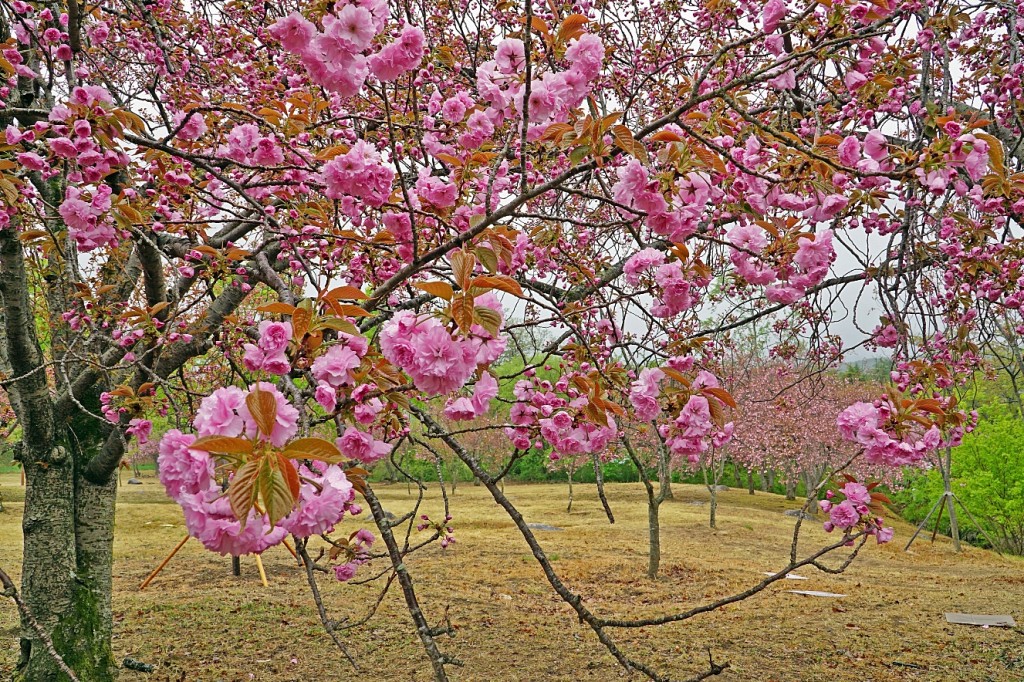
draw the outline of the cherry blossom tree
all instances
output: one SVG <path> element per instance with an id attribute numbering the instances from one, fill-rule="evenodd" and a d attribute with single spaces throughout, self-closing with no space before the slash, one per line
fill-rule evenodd
<path id="1" fill-rule="evenodd" d="M 319 606 L 318 571 L 349 580 L 369 561 L 389 562 L 436 680 L 453 661 L 420 604 L 403 557 L 422 546 L 450 542 L 454 519 L 388 518 L 367 479 L 368 469 L 408 444 L 447 451 L 463 462 L 513 520 L 553 589 L 623 667 L 659 681 L 668 677 L 619 647 L 613 632 L 682 621 L 759 592 L 797 566 L 819 566 L 830 551 L 845 550 L 844 569 L 870 538 L 890 539 L 868 486 L 850 481 L 827 505 L 835 542 L 789 560 L 780 571 L 743 593 L 687 611 L 623 620 L 598 614 L 561 578 L 500 484 L 513 464 L 537 447 L 562 458 L 595 457 L 622 445 L 642 422 L 658 437 L 659 457 L 697 457 L 734 439 L 742 408 L 720 375 L 721 357 L 740 330 L 765 323 L 786 332 L 772 353 L 829 367 L 863 339 L 837 333 L 843 322 L 894 354 L 893 386 L 843 408 L 834 426 L 867 465 L 893 467 L 916 463 L 957 440 L 972 423 L 948 389 L 979 365 L 970 341 L 979 305 L 1018 309 L 1023 300 L 1018 222 L 1024 203 L 1019 9 L 1014 3 L 818 2 L 462 3 L 347 1 L 328 4 L 104 0 L 100 3 L 0 0 L 0 195 L 0 381 L 22 429 L 17 453 L 27 478 L 22 579 L 21 679 L 112 679 L 111 566 L 116 472 L 129 440 L 148 441 L 155 413 L 175 421 L 159 443 L 161 477 L 195 537 L 216 553 L 257 553 L 292 534 Z M 504 465 L 487 463 L 465 447 L 458 424 L 483 418 L 503 389 L 510 398 Z M 375 526 L 343 538 L 330 531 L 345 515 Z M 539 348 L 521 349 L 509 327 L 538 330 Z M 521 369 L 501 374 L 494 363 L 518 352 Z M 313 536 L 331 548 L 315 561 L 306 548 Z M 868 320 L 857 301 L 874 299 L 882 313 Z M 713 660 L 697 679 L 723 672 Z"/>

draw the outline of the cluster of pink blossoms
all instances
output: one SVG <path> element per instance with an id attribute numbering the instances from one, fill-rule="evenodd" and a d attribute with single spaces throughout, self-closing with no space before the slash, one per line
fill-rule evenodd
<path id="1" fill-rule="evenodd" d="M 880 399 L 872 403 L 858 402 L 845 409 L 837 416 L 837 426 L 843 437 L 864 447 L 864 458 L 870 464 L 877 464 L 896 467 L 914 464 L 936 450 L 942 443 L 942 437 L 938 427 L 933 425 L 922 434 L 912 440 L 905 437 L 895 437 L 883 428 L 896 412 L 895 407 L 889 399 Z"/>
<path id="2" fill-rule="evenodd" d="M 244 345 L 245 353 L 243 357 L 243 363 L 249 371 L 265 371 L 271 374 L 280 375 L 288 374 L 291 367 L 286 352 L 292 336 L 292 325 L 287 322 L 265 321 L 260 322 L 258 329 L 259 337 L 257 344 L 248 343 Z"/>
<path id="3" fill-rule="evenodd" d="M 506 341 L 500 335 L 495 337 L 479 325 L 472 325 L 469 336 L 457 338 L 434 316 L 421 317 L 410 311 L 400 311 L 382 327 L 380 335 L 380 347 L 384 357 L 409 375 L 418 389 L 431 396 L 447 394 L 462 388 L 479 366 L 486 366 L 495 361 L 505 349 Z M 487 293 L 475 298 L 475 305 L 489 308 L 501 316 L 503 312 L 500 302 L 493 294 Z"/>
<path id="4" fill-rule="evenodd" d="M 862 524 L 866 533 L 875 536 L 879 545 L 889 542 L 894 537 L 894 530 L 890 527 L 883 527 L 883 519 L 873 515 L 869 507 L 872 503 L 871 493 L 868 488 L 859 483 L 850 481 L 840 490 L 845 499 L 837 503 L 833 501 L 836 494 L 831 490 L 826 493 L 827 499 L 819 502 L 820 508 L 829 515 L 829 520 L 823 524 L 827 533 L 837 529 L 848 535 L 852 533 L 853 529 Z"/>
<path id="5" fill-rule="evenodd" d="M 490 401 L 498 394 L 498 383 L 493 375 L 486 371 L 481 373 L 480 378 L 475 382 L 471 396 L 459 396 L 451 398 L 447 401 L 444 410 L 445 416 L 455 421 L 471 420 L 484 415 L 489 411 Z"/>
<path id="6" fill-rule="evenodd" d="M 776 268 L 761 260 L 760 255 L 769 244 L 763 229 L 755 225 L 748 224 L 734 227 L 726 236 L 734 248 L 730 253 L 730 259 L 740 277 L 752 285 L 769 285 L 765 291 L 766 298 L 772 302 L 790 304 L 802 298 L 806 290 L 820 283 L 827 274 L 831 262 L 835 256 L 831 230 L 823 230 L 810 238 L 802 235 L 797 242 L 797 249 L 791 263 Z"/>
<path id="7" fill-rule="evenodd" d="M 67 105 L 61 104 L 52 108 L 47 121 L 36 122 L 30 129 L 22 130 L 11 124 L 5 131 L 5 141 L 10 145 L 25 145 L 36 142 L 47 135 L 46 146 L 18 153 L 17 160 L 27 170 L 37 172 L 48 178 L 60 173 L 60 168 L 50 166 L 55 161 L 70 164 L 66 194 L 58 210 L 80 252 L 88 252 L 109 244 L 116 244 L 118 234 L 108 214 L 112 205 L 112 190 L 101 181 L 114 170 L 127 165 L 129 160 L 125 153 L 103 148 L 96 140 L 89 118 L 100 119 L 108 115 L 107 108 L 112 101 L 108 92 L 100 86 L 79 86 L 72 89 Z M 11 59 L 10 52 L 21 58 L 16 50 L 3 50 L 5 58 Z M 96 185 L 92 190 L 87 185 Z"/>
<path id="8" fill-rule="evenodd" d="M 682 242 L 697 231 L 701 217 L 710 203 L 720 200 L 724 195 L 721 189 L 713 185 L 710 177 L 706 173 L 691 171 L 677 179 L 670 196 L 672 200 L 671 206 L 661 191 L 659 180 L 650 177 L 648 169 L 636 159 L 630 159 L 628 163 L 617 171 L 618 180 L 612 187 L 613 198 L 620 204 L 646 214 L 646 223 L 653 233 L 675 242 Z"/>
<path id="9" fill-rule="evenodd" d="M 227 136 L 227 143 L 218 147 L 217 155 L 244 164 L 261 166 L 276 166 L 281 164 L 285 161 L 284 153 L 274 135 L 262 136 L 258 126 L 252 122 L 235 126 Z M 205 123 L 201 117 L 197 118 L 202 125 L 191 123 L 197 119 L 193 115 L 181 132 L 182 136 L 195 134 L 201 129 L 205 129 Z"/>
<path id="10" fill-rule="evenodd" d="M 387 0 L 363 0 L 352 3 L 336 3 L 333 11 L 322 17 L 323 32 L 319 31 L 315 25 L 296 11 L 278 21 L 268 30 L 287 52 L 298 56 L 313 82 L 346 98 L 358 93 L 370 73 L 382 81 L 392 81 L 417 67 L 421 61 L 425 50 L 425 35 L 417 26 L 405 25 L 396 39 L 368 58 L 364 53 L 370 48 L 374 38 L 385 28 L 389 11 Z"/>
<path id="11" fill-rule="evenodd" d="M 708 282 L 707 278 L 699 277 L 688 278 L 682 262 L 675 260 L 666 263 L 664 253 L 652 248 L 644 248 L 626 261 L 624 272 L 628 282 L 635 285 L 640 283 L 642 275 L 654 268 L 653 280 L 659 289 L 659 300 L 650 310 L 651 314 L 657 317 L 671 317 L 691 308 L 698 302 L 693 288 L 706 286 Z"/>
<path id="12" fill-rule="evenodd" d="M 360 371 L 369 350 L 369 344 L 365 337 L 343 333 L 338 333 L 338 342 L 331 346 L 326 352 L 315 359 L 310 368 L 312 375 L 317 382 L 314 394 L 315 401 L 328 413 L 336 412 L 339 400 L 346 398 L 352 401 L 352 409 L 356 422 L 365 425 L 372 424 L 385 407 L 384 401 L 372 394 L 379 388 L 374 382 L 358 382 L 355 373 Z M 346 453 L 350 457 L 369 463 L 378 458 L 368 458 Z"/>
<path id="13" fill-rule="evenodd" d="M 350 197 L 361 199 L 371 206 L 379 207 L 389 199 L 395 171 L 383 164 L 379 153 L 374 147 L 362 140 L 358 140 L 349 151 L 333 159 L 324 166 L 322 175 L 325 186 L 325 193 L 328 198 L 339 199 Z"/>
<path id="14" fill-rule="evenodd" d="M 334 566 L 335 578 L 340 581 L 347 581 L 354 577 L 359 566 L 369 561 L 369 550 L 375 539 L 371 532 L 360 528 L 351 535 L 345 548 L 345 561 Z"/>
<path id="15" fill-rule="evenodd" d="M 601 38 L 592 34 L 584 34 L 571 42 L 565 53 L 565 59 L 571 66 L 564 72 L 549 71 L 531 81 L 528 111 L 531 125 L 529 132 L 530 140 L 539 137 L 550 122 L 566 120 L 569 111 L 580 105 L 590 91 L 602 68 L 605 52 Z M 495 110 L 510 116 L 512 106 L 522 114 L 525 89 L 521 76 L 525 65 L 525 45 L 520 39 L 508 38 L 498 43 L 493 59 L 483 62 L 477 69 L 477 89 L 481 96 Z M 478 128 L 488 126 L 479 117 L 474 123 Z"/>
<path id="16" fill-rule="evenodd" d="M 720 447 L 731 441 L 734 429 L 733 423 L 729 422 L 720 427 L 713 421 L 710 401 L 719 399 L 702 393 L 702 389 L 720 388 L 717 378 L 709 372 L 700 370 L 689 387 L 691 394 L 682 408 L 669 422 L 658 425 L 658 430 L 671 453 L 684 456 L 692 463 L 698 463 L 701 454 L 708 450 L 709 446 Z M 644 368 L 631 386 L 629 397 L 638 418 L 645 421 L 653 421 L 663 414 L 663 410 L 659 401 L 661 397 L 661 384 L 668 374 L 660 368 Z M 675 357 L 668 360 L 667 367 L 678 372 L 687 372 L 693 369 L 693 357 Z"/>
<path id="17" fill-rule="evenodd" d="M 283 540 L 289 532 L 299 537 L 330 532 L 346 512 L 356 514 L 362 510 L 355 504 L 353 487 L 338 464 L 316 463 L 317 471 L 304 464 L 297 466 L 301 480 L 297 506 L 273 527 L 266 514 L 251 509 L 244 527 L 233 513 L 227 495 L 217 482 L 214 458 L 204 450 L 192 448 L 198 436 L 174 429 L 167 432 L 160 441 L 158 461 L 159 476 L 169 496 L 182 506 L 188 532 L 210 550 L 223 554 L 238 555 L 261 552 Z M 219 388 L 203 400 L 193 424 L 199 436 L 256 437 L 256 424 L 246 404 L 247 392 L 234 387 Z M 269 439 L 271 444 L 280 448 L 296 433 L 298 413 L 272 384 L 260 382 L 259 389 L 273 396 L 277 405 L 277 419 Z"/>
<path id="18" fill-rule="evenodd" d="M 617 423 L 609 416 L 606 424 L 597 424 L 587 419 L 582 413 L 589 401 L 588 396 L 571 384 L 572 375 L 564 375 L 553 383 L 547 380 L 538 380 L 534 371 L 530 369 L 527 373 L 528 378 L 518 382 L 513 391 L 517 400 L 510 412 L 510 421 L 515 426 L 506 428 L 506 435 L 517 449 L 526 450 L 532 446 L 540 449 L 545 441 L 551 446 L 550 459 L 555 462 L 563 457 L 602 452 L 608 448 L 618 435 Z M 580 369 L 580 376 L 585 375 L 589 368 L 585 363 Z M 532 442 L 535 434 L 539 435 L 545 440 Z"/>

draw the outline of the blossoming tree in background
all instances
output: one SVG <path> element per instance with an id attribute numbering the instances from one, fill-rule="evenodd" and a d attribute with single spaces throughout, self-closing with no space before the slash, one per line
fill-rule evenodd
<path id="1" fill-rule="evenodd" d="M 420 605 L 404 557 L 425 543 L 450 541 L 452 519 L 388 518 L 366 479 L 367 470 L 414 438 L 458 457 L 514 520 L 552 588 L 624 666 L 657 681 L 666 676 L 618 647 L 613 631 L 682 621 L 727 602 L 628 621 L 598 615 L 560 576 L 500 485 L 512 464 L 538 447 L 557 457 L 599 457 L 613 447 L 632 448 L 632 434 L 641 423 L 657 441 L 657 458 L 697 458 L 743 432 L 741 403 L 726 389 L 719 362 L 744 327 L 768 323 L 781 333 L 773 354 L 801 357 L 824 372 L 862 340 L 836 330 L 860 327 L 896 360 L 892 387 L 842 410 L 838 432 L 872 466 L 915 464 L 972 426 L 949 389 L 979 365 L 969 341 L 979 305 L 1019 309 L 1021 272 L 1020 18 L 1013 4 L 949 2 L 940 7 L 896 0 L 731 4 L 719 2 L 386 3 L 381 0 L 262 4 L 215 0 L 79 3 L 0 0 L 0 299 L 0 382 L 18 418 L 26 480 L 22 594 L 35 623 L 24 622 L 19 677 L 58 680 L 64 673 L 50 647 L 84 680 L 112 679 L 110 603 L 115 474 L 129 439 L 148 440 L 157 413 L 176 423 L 159 444 L 162 481 L 184 512 L 190 532 L 215 552 L 259 552 L 293 534 L 317 591 L 306 541 L 322 535 L 332 548 L 316 567 L 347 580 L 359 570 L 374 536 L 401 589 L 436 680 L 452 661 Z M 828 504 L 834 542 L 790 562 L 757 589 L 836 550 L 888 538 L 867 484 L 850 480 Z M 459 432 L 487 414 L 498 394 L 509 396 L 509 423 L 489 423 L 506 437 L 506 467 L 489 466 L 464 447 Z M 502 374 L 495 363 L 508 350 L 513 312 L 517 328 L 542 329 L 548 341 L 527 353 L 516 343 L 521 369 Z M 329 531 L 364 505 L 376 530 L 337 539 Z M 423 540 L 413 544 L 392 530 L 406 523 L 422 527 Z M 883 312 L 869 315 L 857 302 L 874 300 Z M 541 378 L 534 370 L 549 363 L 559 376 Z M 647 480 L 651 509 L 663 495 Z"/>

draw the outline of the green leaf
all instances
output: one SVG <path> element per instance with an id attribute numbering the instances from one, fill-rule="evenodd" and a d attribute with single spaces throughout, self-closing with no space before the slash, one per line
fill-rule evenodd
<path id="1" fill-rule="evenodd" d="M 359 335 L 360 332 L 356 326 L 347 320 L 335 317 L 327 317 L 320 320 L 316 325 L 317 329 L 324 328 L 328 328 L 343 332 L 352 335 Z"/>
<path id="2" fill-rule="evenodd" d="M 499 335 L 500 327 L 502 319 L 500 314 L 485 306 L 475 306 L 474 311 L 474 316 L 477 322 L 495 338 Z"/>
<path id="3" fill-rule="evenodd" d="M 580 164 L 590 152 L 590 147 L 587 145 L 582 145 L 577 147 L 576 147 L 570 152 L 569 159 L 573 166 Z"/>

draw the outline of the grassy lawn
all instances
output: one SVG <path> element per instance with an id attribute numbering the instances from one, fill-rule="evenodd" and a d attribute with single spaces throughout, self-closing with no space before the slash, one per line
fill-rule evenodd
<path id="1" fill-rule="evenodd" d="M 943 612 L 1007 613 L 1024 622 L 1024 561 L 972 548 L 956 557 L 946 539 L 917 541 L 909 554 L 901 551 L 913 528 L 898 522 L 896 542 L 882 547 L 871 545 L 845 575 L 832 576 L 805 569 L 806 581 L 786 581 L 745 602 L 685 622 L 641 631 L 612 631 L 625 651 L 677 679 L 702 671 L 710 647 L 717 661 L 730 661 L 731 669 L 719 679 L 777 681 L 1024 680 L 1024 630 L 947 625 Z M 283 546 L 263 555 L 271 587 L 262 588 L 252 558 L 242 558 L 242 577 L 231 576 L 229 559 L 209 553 L 191 540 L 145 592 L 137 586 L 185 534 L 181 514 L 149 472 L 142 485 L 121 487 L 115 544 L 115 653 L 158 665 L 155 674 L 123 672 L 126 682 L 344 679 L 356 675 L 322 632 L 303 576 Z M 793 519 L 780 513 L 797 505 L 774 495 L 733 490 L 720 494 L 719 531 L 707 528 L 706 490 L 675 484 L 675 498 L 662 506 L 663 576 L 653 581 L 646 578 L 646 507 L 638 484 L 611 484 L 608 491 L 617 522 L 609 527 L 593 489 L 578 485 L 572 514 L 565 512 L 567 488 L 561 485 L 508 486 L 507 492 L 529 521 L 554 525 L 564 531 L 536 531 L 563 578 L 599 616 L 653 615 L 683 610 L 748 587 L 765 571 L 785 565 Z M 624 673 L 593 635 L 551 591 L 518 532 L 482 488 L 460 485 L 452 501 L 457 543 L 445 551 L 433 545 L 407 561 L 429 621 L 439 623 L 447 612 L 457 636 L 439 640 L 442 649 L 465 662 L 464 668 L 450 668 L 452 680 L 641 680 Z M 370 622 L 342 634 L 365 679 L 403 681 L 432 679 L 397 586 Z M 21 490 L 17 473 L 0 474 L 0 492 L 8 510 L 0 515 L 0 565 L 16 576 L 20 556 Z M 358 620 L 376 600 L 379 586 L 343 584 L 325 579 L 321 583 L 333 618 Z M 0 603 L 0 679 L 6 679 L 16 660 L 17 619 L 13 603 Z M 399 515 L 413 504 L 405 485 L 376 487 L 387 509 Z M 787 594 L 786 589 L 811 589 L 849 594 L 838 601 Z M 815 522 L 805 524 L 804 547 L 810 549 L 829 538 Z M 430 488 L 424 512 L 440 518 L 440 495 L 436 484 Z M 359 578 L 384 565 L 361 568 Z M 359 527 L 346 519 L 345 532 Z"/>

